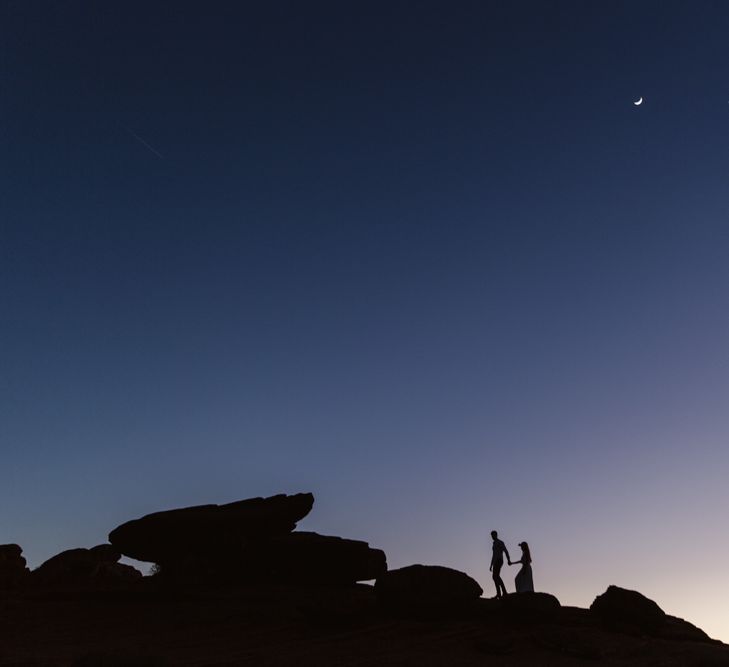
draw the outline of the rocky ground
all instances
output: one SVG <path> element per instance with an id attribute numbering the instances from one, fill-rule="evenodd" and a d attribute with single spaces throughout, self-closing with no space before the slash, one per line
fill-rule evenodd
<path id="1" fill-rule="evenodd" d="M 153 513 L 112 530 L 109 544 L 62 552 L 30 572 L 17 544 L 0 545 L 0 666 L 151 667 L 167 665 L 346 666 L 388 665 L 428 667 L 438 665 L 540 666 L 581 664 L 704 667 L 729 666 L 729 646 L 712 640 L 692 624 L 665 614 L 657 604 L 636 592 L 610 586 L 588 609 L 562 607 L 556 597 L 543 593 L 514 594 L 501 601 L 484 599 L 478 583 L 464 573 L 442 567 L 416 565 L 388 571 L 384 552 L 360 541 L 295 532 L 295 525 L 313 506 L 313 495 L 302 494 Z M 122 554 L 145 558 L 160 565 L 158 573 L 148 578 L 119 561 Z M 363 579 L 377 579 L 374 586 L 356 583 Z"/>
<path id="2" fill-rule="evenodd" d="M 485 599 L 458 613 L 387 611 L 379 607 L 373 587 L 363 585 L 328 589 L 304 587 L 256 587 L 227 591 L 163 591 L 145 583 L 134 590 L 24 592 L 7 595 L 0 604 L 0 664 L 21 666 L 72 665 L 78 666 L 247 665 L 329 665 L 361 667 L 367 665 L 429 666 L 444 665 L 574 665 L 588 662 L 606 665 L 645 665 L 687 667 L 716 667 L 729 665 L 729 646 L 695 636 L 647 635 L 636 628 L 612 629 L 589 610 L 566 607 L 550 610 L 508 609 L 508 605 Z"/>

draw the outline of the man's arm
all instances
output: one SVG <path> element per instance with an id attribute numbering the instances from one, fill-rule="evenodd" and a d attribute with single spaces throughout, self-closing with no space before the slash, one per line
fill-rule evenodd
<path id="1" fill-rule="evenodd" d="M 503 548 L 503 550 L 506 556 L 508 562 L 510 563 L 511 561 L 509 553 L 504 543 Z"/>

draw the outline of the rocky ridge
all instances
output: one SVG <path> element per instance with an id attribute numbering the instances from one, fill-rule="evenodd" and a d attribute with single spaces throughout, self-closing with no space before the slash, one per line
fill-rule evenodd
<path id="1" fill-rule="evenodd" d="M 281 495 L 221 505 L 208 505 L 157 512 L 127 522 L 111 531 L 108 544 L 63 551 L 30 572 L 18 544 L 0 545 L 0 624 L 5 630 L 0 639 L 0 664 L 31 665 L 265 665 L 504 665 L 568 665 L 587 660 L 607 665 L 652 665 L 691 667 L 729 666 L 729 647 L 712 639 L 693 624 L 665 613 L 658 604 L 637 592 L 611 586 L 586 609 L 562 606 L 556 597 L 547 593 L 510 594 L 503 600 L 483 599 L 481 586 L 470 575 L 444 566 L 416 564 L 388 571 L 385 553 L 361 541 L 296 530 L 297 523 L 311 511 L 314 501 L 312 494 Z M 158 564 L 157 574 L 143 577 L 137 569 L 119 562 L 122 555 Z"/>

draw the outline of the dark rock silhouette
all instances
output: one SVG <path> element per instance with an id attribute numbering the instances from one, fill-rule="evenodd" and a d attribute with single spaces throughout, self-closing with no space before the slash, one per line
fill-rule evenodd
<path id="1" fill-rule="evenodd" d="M 294 532 L 286 536 L 275 538 L 252 545 L 248 557 L 257 562 L 261 572 L 265 572 L 270 579 L 277 581 L 300 581 L 330 583 L 351 583 L 375 579 L 385 573 L 387 569 L 386 557 L 383 551 L 370 548 L 366 542 L 330 536 L 325 536 L 310 532 Z"/>
<path id="2" fill-rule="evenodd" d="M 20 665 L 75 665 L 79 667 L 161 667 L 169 665 L 330 665 L 360 667 L 367 665 L 433 665 L 522 667 L 529 664 L 568 667 L 588 660 L 626 667 L 653 665 L 672 667 L 729 665 L 729 646 L 713 640 L 692 624 L 664 613 L 657 604 L 639 593 L 612 586 L 587 609 L 561 605 L 552 594 L 527 592 L 486 600 L 478 583 L 465 573 L 445 567 L 418 565 L 387 571 L 385 554 L 361 541 L 292 530 L 296 522 L 312 508 L 313 496 L 301 494 L 160 512 L 126 523 L 111 533 L 116 543 L 61 552 L 29 574 L 19 545 L 0 545 L 0 663 Z M 150 578 L 119 562 L 121 552 L 155 558 L 162 567 Z M 374 586 L 353 582 L 376 579 Z"/>
<path id="3" fill-rule="evenodd" d="M 110 542 L 126 556 L 154 562 L 160 566 L 160 579 L 168 582 L 199 583 L 303 582 L 325 584 L 352 584 L 358 581 L 373 580 L 386 571 L 386 556 L 381 550 L 371 549 L 366 542 L 306 532 L 292 532 L 297 522 L 308 514 L 314 502 L 312 493 L 243 500 L 225 505 L 209 505 L 159 512 L 126 523 L 113 530 L 109 536 Z"/>
<path id="4" fill-rule="evenodd" d="M 502 605 L 505 611 L 523 620 L 544 620 L 560 611 L 561 605 L 558 599 L 551 594 L 538 592 L 525 592 L 523 593 L 508 595 L 502 600 Z"/>
<path id="5" fill-rule="evenodd" d="M 23 583 L 26 579 L 29 571 L 26 565 L 26 560 L 22 555 L 22 548 L 16 544 L 5 544 L 0 546 L 0 588 L 13 588 Z"/>
<path id="6" fill-rule="evenodd" d="M 252 539 L 284 535 L 292 531 L 298 522 L 310 512 L 314 501 L 312 493 L 303 493 L 290 496 L 282 494 L 266 498 L 254 498 L 223 505 L 204 505 L 158 512 L 122 524 L 110 533 L 109 540 L 123 555 L 139 560 L 163 564 L 200 556 L 204 559 L 212 553 L 239 552 Z"/>
<path id="7" fill-rule="evenodd" d="M 280 583 L 335 584 L 353 584 L 359 581 L 374 580 L 387 570 L 386 556 L 383 551 L 370 548 L 366 542 L 308 532 L 294 532 L 284 536 L 247 541 L 239 550 L 229 550 L 224 554 L 214 554 L 169 560 L 161 564 L 159 578 L 168 582 L 245 584 L 267 582 Z"/>
<path id="8" fill-rule="evenodd" d="M 471 598 L 454 606 L 414 607 L 403 613 L 378 603 L 375 587 L 364 585 L 342 586 L 306 586 L 298 584 L 256 584 L 239 587 L 163 590 L 148 577 L 145 584 L 122 589 L 61 589 L 61 593 L 31 590 L 6 592 L 0 605 L 0 663 L 20 665 L 76 665 L 80 667 L 161 667 L 165 665 L 283 665 L 355 667 L 387 665 L 429 665 L 525 667 L 535 665 L 571 667 L 589 660 L 622 667 L 689 667 L 729 665 L 729 645 L 668 632 L 685 629 L 681 621 L 668 617 L 658 636 L 628 634 L 608 628 L 594 612 L 573 607 L 560 607 L 553 597 L 542 593 L 509 595 L 503 600 Z M 469 582 L 462 573 L 451 581 Z"/>
<path id="9" fill-rule="evenodd" d="M 414 565 L 389 571 L 377 578 L 375 587 L 378 603 L 383 606 L 395 609 L 449 607 L 472 603 L 482 595 L 483 591 L 479 584 L 468 575 L 457 570 L 441 566 Z"/>
<path id="10" fill-rule="evenodd" d="M 47 560 L 31 573 L 35 583 L 44 584 L 68 584 L 92 582 L 99 583 L 127 582 L 137 580 L 142 577 L 141 573 L 131 566 L 118 563 L 121 555 L 111 544 L 101 544 L 89 549 L 79 548 L 64 551 Z"/>
<path id="11" fill-rule="evenodd" d="M 16 544 L 2 544 L 0 547 L 0 562 L 4 563 L 15 564 L 21 561 L 24 568 L 27 563 L 22 555 L 22 548 Z"/>
<path id="12" fill-rule="evenodd" d="M 671 640 L 678 641 L 714 642 L 704 631 L 683 619 L 668 615 L 666 615 L 666 622 L 659 628 L 658 637 Z"/>
<path id="13" fill-rule="evenodd" d="M 596 615 L 604 624 L 612 629 L 622 630 L 628 632 L 643 633 L 656 635 L 666 623 L 666 614 L 656 603 L 638 592 L 611 585 L 602 595 L 598 595 L 590 607 L 590 611 Z"/>

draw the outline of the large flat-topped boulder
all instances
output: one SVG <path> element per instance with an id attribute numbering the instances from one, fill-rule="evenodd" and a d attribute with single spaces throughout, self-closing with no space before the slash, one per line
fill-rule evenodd
<path id="1" fill-rule="evenodd" d="M 143 561 L 162 563 L 193 557 L 202 554 L 237 552 L 244 548 L 249 541 L 267 537 L 283 536 L 293 531 L 297 523 L 311 511 L 315 499 L 310 492 L 291 495 L 280 494 L 267 498 L 253 498 L 222 505 L 204 505 L 158 512 L 125 523 L 110 532 L 109 540 L 113 546 L 126 556 Z"/>

